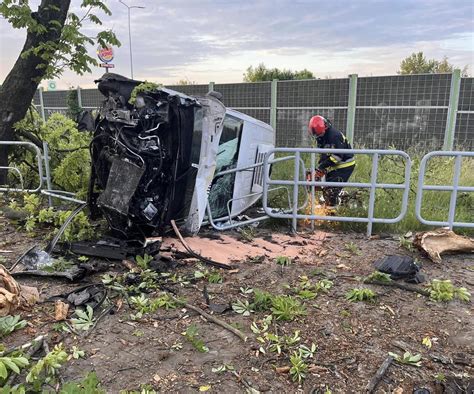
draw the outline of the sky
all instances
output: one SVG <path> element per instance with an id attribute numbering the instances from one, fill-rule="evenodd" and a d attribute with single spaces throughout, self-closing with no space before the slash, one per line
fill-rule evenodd
<path id="1" fill-rule="evenodd" d="M 423 51 L 428 58 L 442 59 L 446 55 L 450 62 L 461 68 L 467 65 L 472 76 L 474 63 L 474 2 L 470 0 L 360 0 L 354 1 L 334 0 L 330 1 L 310 0 L 171 0 L 123 0 L 127 5 L 144 7 L 131 9 L 131 26 L 134 78 L 168 84 L 172 84 L 184 79 L 196 83 L 209 83 L 242 82 L 243 74 L 248 67 L 263 63 L 268 67 L 288 68 L 294 70 L 309 69 L 318 78 L 346 76 L 353 73 L 363 76 L 396 74 L 401 60 L 414 52 Z M 123 46 L 115 48 L 114 71 L 130 78 L 130 65 L 127 8 L 117 0 L 107 0 L 106 4 L 112 12 L 111 16 L 99 14 L 103 22 L 102 29 L 113 29 Z M 14 29 L 0 16 L 0 81 L 4 80 L 19 54 L 27 32 Z M 58 89 L 66 89 L 73 86 L 91 87 L 104 70 L 95 66 L 92 73 L 81 76 L 66 72 L 56 80 Z M 79 15 L 84 12 L 78 0 L 71 0 L 72 10 Z M 96 34 L 97 28 L 87 25 L 84 31 L 89 35 Z M 30 1 L 32 8 L 37 8 L 38 1 Z M 95 56 L 96 47 L 90 47 L 90 54 Z"/>

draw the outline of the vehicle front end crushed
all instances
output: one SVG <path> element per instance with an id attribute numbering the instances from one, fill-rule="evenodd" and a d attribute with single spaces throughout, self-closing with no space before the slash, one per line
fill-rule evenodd
<path id="1" fill-rule="evenodd" d="M 204 216 L 208 188 L 214 174 L 217 148 L 225 112 L 225 106 L 214 97 L 194 98 L 171 90 L 129 79 L 110 72 L 97 81 L 99 90 L 106 98 L 97 117 L 95 131 L 91 146 L 92 169 L 88 197 L 88 202 L 92 216 L 104 215 L 115 235 L 124 238 L 142 238 L 155 233 L 162 233 L 171 220 L 182 221 L 190 232 L 197 232 Z"/>

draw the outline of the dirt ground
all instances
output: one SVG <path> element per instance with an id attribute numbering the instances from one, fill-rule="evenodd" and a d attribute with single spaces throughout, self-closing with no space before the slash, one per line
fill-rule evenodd
<path id="1" fill-rule="evenodd" d="M 274 294 L 290 294 L 304 274 L 314 281 L 325 278 L 333 281 L 333 286 L 327 293 L 321 292 L 315 299 L 304 301 L 308 313 L 290 322 L 272 322 L 270 330 L 279 335 L 292 335 L 296 330 L 300 331 L 301 343 L 318 345 L 313 359 L 307 359 L 311 369 L 301 384 L 292 381 L 288 372 L 279 372 L 276 368 L 290 365 L 288 353 L 280 355 L 274 352 L 258 353 L 260 345 L 250 328 L 251 322 L 260 320 L 268 313 L 262 312 L 243 316 L 230 309 L 216 317 L 241 329 L 249 337 L 245 343 L 230 332 L 185 308 L 161 309 L 134 322 L 129 316 L 135 312 L 124 302 L 119 310 L 104 316 L 88 336 L 69 334 L 64 336 L 54 330 L 54 303 L 39 303 L 33 309 L 20 313 L 29 326 L 6 337 L 6 347 L 22 344 L 43 333 L 48 333 L 50 347 L 61 339 L 68 349 L 74 345 L 85 351 L 87 357 L 70 361 L 60 372 L 64 381 L 81 379 L 89 371 L 96 371 L 103 388 L 109 393 L 117 393 L 121 390 L 136 390 L 146 384 L 161 392 L 195 392 L 201 391 L 233 393 L 260 392 L 350 393 L 365 392 L 365 387 L 391 351 L 402 355 L 405 350 L 422 355 L 420 367 L 394 363 L 389 368 L 377 388 L 377 392 L 413 393 L 415 389 L 425 388 L 432 392 L 471 392 L 474 360 L 474 326 L 472 303 L 453 302 L 438 303 L 418 294 L 395 288 L 362 284 L 357 278 L 373 273 L 375 260 L 390 254 L 414 255 L 423 265 L 422 271 L 428 279 L 450 279 L 457 286 L 463 286 L 474 293 L 473 255 L 444 256 L 442 264 L 434 264 L 417 253 L 401 248 L 396 238 L 370 239 L 360 234 L 316 232 L 291 236 L 284 233 L 261 229 L 252 240 L 244 241 L 238 232 L 223 233 L 205 232 L 190 242 L 195 250 L 208 257 L 234 260 L 235 270 L 217 270 L 223 278 L 223 283 L 210 283 L 204 278 L 187 283 L 167 284 L 168 288 L 191 304 L 210 312 L 204 301 L 203 289 L 206 284 L 211 302 L 222 304 L 251 300 L 252 294 L 242 294 L 241 288 L 263 289 Z M 90 276 L 78 283 L 42 278 L 18 278 L 19 283 L 38 287 L 42 300 L 88 283 L 98 283 L 104 273 L 115 275 L 124 273 L 127 269 L 118 261 L 110 262 L 107 272 Z M 7 268 L 30 246 L 42 240 L 29 238 L 0 217 L 0 253 Z M 350 302 L 344 297 L 349 290 L 362 286 L 370 288 L 378 294 L 375 302 Z M 207 353 L 198 352 L 182 334 L 192 322 L 197 326 L 200 337 L 209 349 Z M 187 259 L 171 272 L 192 277 L 199 266 L 193 259 Z M 277 255 L 291 256 L 294 261 L 288 266 L 282 267 L 274 262 Z M 212 368 L 230 364 L 236 371 L 213 372 Z M 421 343 L 424 337 L 431 337 L 433 344 L 430 350 Z M 178 245 L 177 239 L 165 239 L 165 245 Z M 438 384 L 435 375 L 440 381 L 443 374 L 446 381 Z"/>

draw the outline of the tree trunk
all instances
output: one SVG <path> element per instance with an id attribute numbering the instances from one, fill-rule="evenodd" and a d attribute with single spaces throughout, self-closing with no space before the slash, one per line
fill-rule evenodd
<path id="1" fill-rule="evenodd" d="M 42 0 L 37 12 L 33 13 L 33 17 L 42 25 L 46 27 L 47 31 L 39 34 L 28 29 L 27 36 L 24 46 L 16 62 L 0 88 L 0 141 L 7 141 L 15 139 L 13 124 L 24 118 L 40 82 L 45 75 L 45 66 L 48 62 L 32 54 L 23 59 L 22 54 L 32 48 L 38 47 L 39 44 L 47 42 L 58 42 L 65 23 L 71 0 Z M 4 145 L 0 145 L 0 166 L 8 166 L 8 148 Z M 0 185 L 7 183 L 7 170 L 0 170 Z M 61 27 L 48 23 L 53 20 L 59 21 Z"/>

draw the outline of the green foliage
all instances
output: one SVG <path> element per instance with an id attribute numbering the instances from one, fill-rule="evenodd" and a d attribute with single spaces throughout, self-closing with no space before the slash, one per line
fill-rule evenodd
<path id="1" fill-rule="evenodd" d="M 153 313 L 157 310 L 161 308 L 168 310 L 177 308 L 180 304 L 173 299 L 168 293 L 163 293 L 162 295 L 156 298 L 152 299 L 147 298 L 143 293 L 138 296 L 134 296 L 130 297 L 130 302 L 133 308 L 138 310 L 138 314 L 133 315 L 134 320 L 142 318 L 145 314 L 149 313 Z"/>
<path id="2" fill-rule="evenodd" d="M 253 309 L 258 312 L 263 311 L 267 311 L 271 309 L 273 296 L 271 293 L 256 288 L 255 290 L 254 288 L 254 295 L 253 299 L 252 308 Z"/>
<path id="3" fill-rule="evenodd" d="M 248 67 L 246 71 L 243 76 L 244 82 L 273 81 L 273 79 L 282 80 L 294 80 L 311 79 L 315 79 L 315 78 L 312 72 L 306 69 L 299 71 L 294 71 L 287 69 L 282 70 L 275 68 L 270 69 L 265 66 L 264 63 L 260 63 L 259 65 L 254 68 L 253 66 Z"/>
<path id="4" fill-rule="evenodd" d="M 308 367 L 300 353 L 296 352 L 294 352 L 290 358 L 291 367 L 289 372 L 291 377 L 294 382 L 298 381 L 299 384 L 303 381 L 306 376 L 308 371 Z"/>
<path id="5" fill-rule="evenodd" d="M 84 311 L 80 309 L 76 309 L 75 313 L 77 316 L 77 318 L 70 319 L 73 326 L 76 330 L 82 330 L 86 331 L 90 329 L 94 324 L 93 314 L 93 310 L 91 306 L 87 305 L 86 310 L 87 311 Z"/>
<path id="6" fill-rule="evenodd" d="M 243 241 L 248 242 L 252 242 L 257 235 L 257 231 L 256 231 L 255 227 L 251 226 L 247 226 L 242 228 L 241 228 L 239 232 L 240 232 L 240 236 Z"/>
<path id="7" fill-rule="evenodd" d="M 27 215 L 24 225 L 25 230 L 29 233 L 34 233 L 34 231 L 38 225 L 49 226 L 54 226 L 57 228 L 52 232 L 55 234 L 73 211 L 60 210 L 58 211 L 51 207 L 49 208 L 41 208 L 41 201 L 39 196 L 35 194 L 24 194 L 23 199 L 24 204 L 23 209 Z M 89 220 L 84 212 L 79 212 L 73 219 L 62 235 L 60 240 L 67 241 L 72 241 L 90 239 L 96 232 L 92 227 Z"/>
<path id="8" fill-rule="evenodd" d="M 471 294 L 466 288 L 462 287 L 458 288 L 454 286 L 450 280 L 443 280 L 433 279 L 429 286 L 430 298 L 436 301 L 446 302 L 451 301 L 456 298 L 460 300 L 465 302 L 469 302 Z"/>
<path id="9" fill-rule="evenodd" d="M 306 299 L 315 299 L 319 292 L 326 292 L 330 290 L 333 285 L 332 281 L 327 279 L 323 279 L 314 284 L 312 280 L 310 280 L 307 275 L 303 275 L 299 277 L 300 280 L 298 285 L 295 290 L 299 298 Z"/>
<path id="10" fill-rule="evenodd" d="M 147 255 L 149 254 L 144 254 L 144 256 L 138 256 L 138 254 L 135 258 L 136 261 L 138 266 L 139 267 L 143 270 L 145 270 L 149 268 L 149 263 L 153 260 L 153 256 Z"/>
<path id="11" fill-rule="evenodd" d="M 76 120 L 79 115 L 83 110 L 81 106 L 80 108 L 78 97 L 78 93 L 77 89 L 73 88 L 70 88 L 67 95 L 67 116 L 73 120 L 74 121 Z"/>
<path id="12" fill-rule="evenodd" d="M 207 346 L 205 344 L 202 339 L 199 338 L 199 335 L 197 327 L 195 324 L 191 324 L 182 334 L 192 345 L 195 349 L 202 353 L 207 353 L 209 350 Z"/>
<path id="13" fill-rule="evenodd" d="M 83 380 L 76 382 L 68 382 L 63 385 L 59 392 L 61 394 L 104 394 L 107 392 L 100 388 L 100 383 L 95 372 L 89 372 Z"/>
<path id="14" fill-rule="evenodd" d="M 0 317 L 0 338 L 4 337 L 8 335 L 14 331 L 25 327 L 27 323 L 25 320 L 20 320 L 20 315 L 15 315 L 17 316 L 10 316 Z"/>
<path id="15" fill-rule="evenodd" d="M 354 255 L 361 255 L 361 252 L 359 248 L 356 243 L 350 242 L 346 244 L 345 245 L 345 250 L 347 250 L 349 252 Z"/>
<path id="16" fill-rule="evenodd" d="M 449 63 L 448 59 L 445 55 L 441 61 L 434 59 L 427 59 L 422 51 L 414 53 L 402 60 L 400 64 L 399 74 L 420 74 L 447 73 L 451 73 L 455 68 L 455 66 Z M 462 76 L 467 77 L 468 75 L 468 66 L 465 66 L 462 71 Z"/>
<path id="17" fill-rule="evenodd" d="M 45 123 L 36 112 L 29 112 L 25 118 L 14 125 L 16 131 L 30 133 L 39 140 L 47 142 L 50 156 L 50 166 L 54 188 L 76 193 L 79 198 L 85 197 L 88 186 L 90 167 L 89 145 L 92 138 L 90 132 L 77 131 L 77 124 L 71 119 L 59 113 L 52 113 Z M 38 179 L 36 159 L 32 151 L 24 149 L 12 156 L 12 163 L 18 167 L 24 178 L 26 186 L 31 187 L 38 184 Z"/>
<path id="18" fill-rule="evenodd" d="M 395 353 L 389 352 L 389 355 L 394 358 L 395 361 L 401 364 L 410 365 L 418 367 L 422 366 L 421 365 L 421 355 L 419 354 L 413 355 L 409 352 L 407 351 L 401 356 Z"/>
<path id="19" fill-rule="evenodd" d="M 87 47 L 96 45 L 105 46 L 109 44 L 120 47 L 120 43 L 113 32 L 109 30 L 99 32 L 92 37 L 90 27 L 102 25 L 101 19 L 97 16 L 97 12 L 101 12 L 111 16 L 110 11 L 102 1 L 96 0 L 83 0 L 80 5 L 84 15 L 79 16 L 74 12 L 68 12 L 64 26 L 57 20 L 51 19 L 58 16 L 58 9 L 50 10 L 42 10 L 43 19 L 37 18 L 37 13 L 32 9 L 28 1 L 3 0 L 0 4 L 0 15 L 16 29 L 26 29 L 30 32 L 45 37 L 49 36 L 43 33 L 60 29 L 60 40 L 44 40 L 37 46 L 27 50 L 23 49 L 21 56 L 25 59 L 31 56 L 38 56 L 42 61 L 38 67 L 44 74 L 44 79 L 51 79 L 60 75 L 67 68 L 80 75 L 91 72 L 91 66 L 97 66 L 97 60 L 88 54 Z M 81 32 L 83 28 L 88 28 L 88 35 Z"/>
<path id="20" fill-rule="evenodd" d="M 223 281 L 223 279 L 219 272 L 211 272 L 208 277 L 208 282 L 211 283 L 217 284 L 218 283 L 222 283 Z"/>
<path id="21" fill-rule="evenodd" d="M 400 247 L 402 247 L 408 250 L 409 251 L 413 252 L 414 251 L 414 247 L 412 241 L 404 237 L 399 237 L 399 243 Z"/>
<path id="22" fill-rule="evenodd" d="M 346 299 L 353 302 L 364 301 L 372 301 L 375 299 L 376 295 L 371 289 L 365 288 L 361 288 L 357 289 L 353 289 L 349 291 L 346 295 Z"/>
<path id="23" fill-rule="evenodd" d="M 13 373 L 19 374 L 21 368 L 23 368 L 29 364 L 28 360 L 22 356 L 16 356 L 8 357 L 10 356 L 0 357 L 0 384 L 2 380 L 7 378 L 9 374 L 9 370 L 15 372 Z"/>
<path id="24" fill-rule="evenodd" d="M 292 263 L 292 259 L 290 257 L 286 256 L 277 256 L 275 259 L 276 264 L 282 266 L 282 267 L 286 267 L 290 265 Z"/>
<path id="25" fill-rule="evenodd" d="M 132 90 L 129 102 L 132 105 L 136 103 L 137 96 L 138 96 L 142 93 L 154 92 L 155 91 L 162 87 L 162 86 L 163 85 L 152 82 L 145 81 L 137 86 Z"/>
<path id="26" fill-rule="evenodd" d="M 53 350 L 49 352 L 46 356 L 39 360 L 30 370 L 25 380 L 29 383 L 44 379 L 46 383 L 52 379 L 56 374 L 58 369 L 67 361 L 68 355 L 64 349 L 63 345 L 61 344 L 55 346 Z"/>
<path id="27" fill-rule="evenodd" d="M 301 304 L 299 300 L 293 297 L 284 295 L 279 295 L 272 298 L 272 305 L 271 309 L 272 313 L 276 320 L 293 321 L 296 317 L 307 314 L 306 313 L 305 307 Z"/>
<path id="28" fill-rule="evenodd" d="M 249 316 L 254 310 L 252 309 L 252 305 L 250 305 L 248 300 L 242 301 L 241 300 L 237 300 L 236 302 L 232 304 L 232 308 L 236 313 L 241 314 L 244 316 Z"/>
<path id="29" fill-rule="evenodd" d="M 375 270 L 377 271 L 374 271 L 364 279 L 364 282 L 369 282 L 373 281 L 387 283 L 391 282 L 392 280 L 389 274 L 383 273 L 379 271 Z"/>

